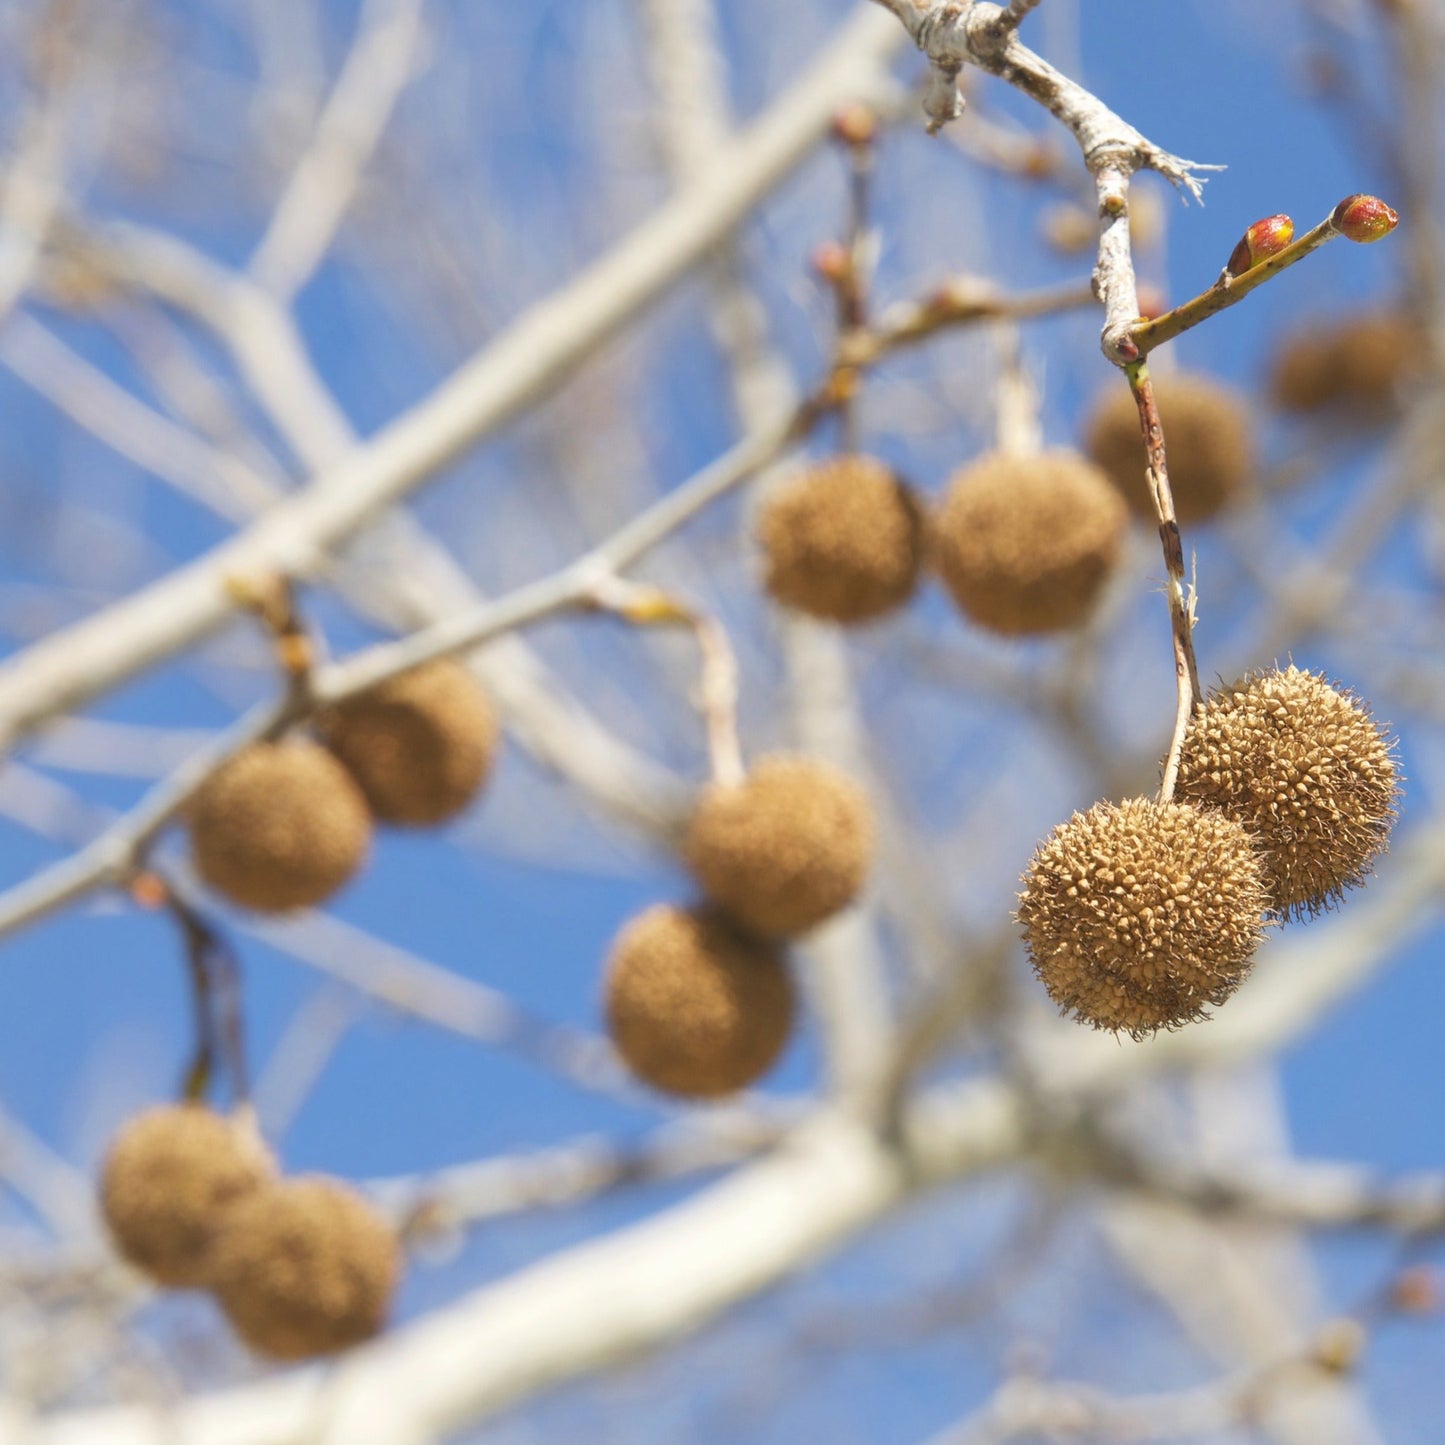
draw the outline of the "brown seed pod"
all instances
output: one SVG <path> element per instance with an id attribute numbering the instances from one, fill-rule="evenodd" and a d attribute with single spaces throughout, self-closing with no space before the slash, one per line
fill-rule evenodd
<path id="1" fill-rule="evenodd" d="M 1310 916 L 1338 901 L 1345 889 L 1362 884 L 1387 843 L 1395 818 L 1399 788 L 1393 743 L 1357 698 L 1330 685 L 1323 677 L 1294 667 L 1247 676 L 1213 694 L 1196 710 L 1183 746 L 1177 796 L 1219 810 L 1243 824 L 1257 842 L 1273 911 L 1285 918 Z"/>
<path id="2" fill-rule="evenodd" d="M 1139 1038 L 1200 1019 L 1206 1004 L 1221 1004 L 1243 981 L 1262 935 L 1267 896 L 1249 834 L 1229 817 L 1177 802 L 1165 803 L 1139 798 L 1118 805 L 1103 801 L 1054 829 L 1038 848 L 1025 873 L 1018 914 L 1035 971 L 1060 1009 L 1083 1022 Z"/>
<path id="3" fill-rule="evenodd" d="M 707 896 L 749 929 L 769 936 L 790 936 L 805 932 L 852 901 L 864 884 L 872 847 L 872 816 L 866 795 L 848 775 L 818 759 L 777 753 L 759 760 L 739 785 L 715 784 L 704 790 L 688 823 L 682 850 L 685 861 Z"/>
<path id="4" fill-rule="evenodd" d="M 795 995 L 788 970 L 776 946 L 744 932 L 714 908 L 651 907 L 626 925 L 613 945 L 605 976 L 606 1012 L 610 1037 L 629 1068 L 648 1085 L 668 1093 L 697 1098 L 719 1097 L 751 1085 L 773 1065 L 789 1038 L 795 1012 Z"/>
<path id="5" fill-rule="evenodd" d="M 205 882 L 234 902 L 259 911 L 280 912 L 315 905 L 332 895 L 358 871 L 370 850 L 371 820 L 364 798 L 346 770 L 325 748 L 304 738 L 251 744 L 219 769 L 193 797 L 187 814 L 196 869 Z"/>
<path id="6" fill-rule="evenodd" d="M 1400 385 L 1418 368 L 1419 328 L 1404 314 L 1388 312 L 1360 312 L 1329 321 L 1304 325 L 1285 335 L 1276 351 L 1270 371 L 1269 390 L 1274 404 L 1284 410 L 1302 414 L 1329 412 L 1332 417 L 1363 425 L 1386 420 L 1397 410 Z"/>
<path id="7" fill-rule="evenodd" d="M 937 515 L 934 530 L 936 566 L 960 609 L 976 623 L 1007 636 L 1047 633 L 1079 625 L 1088 616 L 1120 557 L 1127 527 L 1127 512 L 1117 490 L 1098 469 L 1073 452 L 1054 451 L 1035 456 L 991 454 L 955 474 Z"/>
<path id="8" fill-rule="evenodd" d="M 175 1288 L 201 1287 L 209 1282 L 212 1246 L 225 1212 L 272 1179 L 273 1162 L 253 1129 L 198 1104 L 156 1107 L 126 1122 L 113 1141 L 103 1166 L 100 1187 L 102 1212 L 120 1253 L 160 1284 Z"/>
<path id="9" fill-rule="evenodd" d="M 779 602 L 819 618 L 845 624 L 865 622 L 900 607 L 916 589 L 924 552 L 923 513 L 913 493 L 883 462 L 871 457 L 849 454 L 822 461 L 794 475 L 766 500 L 757 519 L 757 536 L 763 552 L 765 588 Z"/>
<path id="10" fill-rule="evenodd" d="M 1200 375 L 1181 374 L 1154 378 L 1153 386 L 1165 436 L 1170 484 L 1178 522 L 1185 526 L 1210 520 L 1245 492 L 1256 472 L 1253 430 L 1246 404 L 1236 393 Z M 1118 485 L 1135 514 L 1151 522 L 1155 515 L 1146 476 L 1147 460 L 1136 404 L 1129 388 L 1117 382 L 1098 397 L 1085 424 L 1086 452 Z"/>
<path id="11" fill-rule="evenodd" d="M 317 1175 L 280 1181 L 250 1195 L 227 1214 L 214 1251 L 213 1287 L 226 1316 L 244 1342 L 259 1353 L 281 1360 L 298 1360 L 333 1353 L 369 1339 L 382 1328 L 401 1274 L 401 1251 L 395 1232 L 357 1191 L 339 1181 Z"/>
<path id="12" fill-rule="evenodd" d="M 351 773 L 376 818 L 391 824 L 423 826 L 440 823 L 467 807 L 486 780 L 497 752 L 500 731 L 491 702 L 465 665 L 451 659 L 438 659 L 385 682 L 333 708 L 317 721 L 324 742 Z"/>

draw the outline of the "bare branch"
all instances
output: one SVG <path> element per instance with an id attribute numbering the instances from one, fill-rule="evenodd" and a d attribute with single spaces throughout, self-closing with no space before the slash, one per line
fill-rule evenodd
<path id="1" fill-rule="evenodd" d="M 318 122 L 310 144 L 296 166 L 266 231 L 248 267 L 255 281 L 281 301 L 292 297 L 318 267 L 359 187 L 366 166 L 411 75 L 424 0 L 373 0 L 363 9 L 352 48 Z"/>
<path id="2" fill-rule="evenodd" d="M 273 572 L 305 577 L 323 565 L 328 554 L 465 450 L 552 387 L 677 280 L 809 152 L 842 97 L 871 94 L 897 42 L 896 28 L 866 12 L 857 16 L 818 63 L 704 174 L 585 273 L 528 313 L 430 396 L 230 542 L 93 618 L 55 634 L 0 669 L 0 738 L 6 748 L 57 712 L 73 710 L 117 683 L 208 634 L 226 622 L 232 609 L 222 582 L 227 575 Z"/>

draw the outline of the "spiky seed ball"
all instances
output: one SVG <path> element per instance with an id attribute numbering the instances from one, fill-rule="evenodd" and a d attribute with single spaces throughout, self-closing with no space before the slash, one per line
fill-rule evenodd
<path id="1" fill-rule="evenodd" d="M 214 1289 L 227 1318 L 243 1341 L 258 1352 L 279 1360 L 299 1360 L 333 1353 L 369 1339 L 383 1327 L 401 1272 L 401 1252 L 396 1233 L 361 1195 L 344 1183 L 320 1175 L 280 1181 L 250 1195 L 227 1214 L 214 1251 Z"/>
<path id="2" fill-rule="evenodd" d="M 626 924 L 613 945 L 606 970 L 605 1005 L 610 1036 L 627 1066 L 644 1082 L 667 1093 L 696 1098 L 720 1097 L 751 1085 L 773 1065 L 789 1038 L 795 1012 L 795 995 L 788 970 L 775 945 L 744 932 L 732 921 L 711 907 L 686 909 L 658 904 Z"/>
<path id="3" fill-rule="evenodd" d="M 767 499 L 758 516 L 756 533 L 763 552 L 765 588 L 779 602 L 824 620 L 853 624 L 870 620 L 901 606 L 916 589 L 924 551 L 923 513 L 911 490 L 882 462 L 872 457 L 849 454 L 822 461 L 794 475 Z"/>
<path id="4" fill-rule="evenodd" d="M 1285 335 L 1274 357 L 1269 383 L 1271 397 L 1282 410 L 1305 414 L 1327 411 L 1362 424 L 1382 420 L 1395 411 L 1400 385 L 1418 365 L 1419 329 L 1403 313 L 1360 312 L 1325 322 L 1303 326 Z"/>
<path id="5" fill-rule="evenodd" d="M 434 825 L 458 813 L 470 803 L 487 778 L 497 751 L 500 731 L 491 702 L 468 669 L 453 659 L 440 659 L 389 680 L 327 711 L 317 723 L 324 741 L 355 779 L 374 815 L 386 823 L 419 826 Z"/>
<path id="6" fill-rule="evenodd" d="M 344 767 L 320 744 L 300 738 L 249 745 L 218 770 L 194 796 L 188 811 L 192 850 L 198 874 L 213 888 L 238 904 L 260 911 L 280 912 L 316 905 L 337 891 L 360 869 L 370 848 L 371 821 L 364 797 Z"/>
<path id="7" fill-rule="evenodd" d="M 1395 817 L 1399 786 L 1392 742 L 1358 699 L 1318 675 L 1292 667 L 1247 676 L 1209 696 L 1196 711 L 1185 740 L 1176 795 L 1222 811 L 1245 826 L 1257 842 L 1273 910 L 1282 917 L 1310 916 L 1338 900 L 1345 889 L 1362 884 L 1387 842 Z"/>
<path id="8" fill-rule="evenodd" d="M 1155 378 L 1154 389 L 1165 437 L 1170 484 L 1177 520 L 1184 526 L 1205 522 L 1217 515 L 1248 489 L 1256 470 L 1253 429 L 1246 403 L 1234 392 L 1200 375 L 1180 374 Z M 1085 424 L 1085 448 L 1091 458 L 1115 481 L 1135 514 L 1151 522 L 1155 514 L 1146 478 L 1147 460 L 1136 404 L 1127 386 L 1117 383 L 1098 396 Z"/>
<path id="9" fill-rule="evenodd" d="M 1140 798 L 1118 804 L 1102 802 L 1055 828 L 1036 851 L 1025 874 L 1018 915 L 1036 973 L 1059 1008 L 1081 1021 L 1138 1038 L 1199 1019 L 1205 1004 L 1221 1004 L 1245 978 L 1261 936 L 1267 898 L 1254 848 L 1246 830 L 1225 815 L 1178 802 L 1162 803 Z"/>
<path id="10" fill-rule="evenodd" d="M 861 889 L 870 860 L 873 828 L 871 810 L 864 792 L 850 777 L 826 762 L 798 755 L 777 754 L 761 758 L 739 785 L 714 784 L 704 790 L 687 824 L 682 855 L 706 895 L 749 929 L 768 936 L 790 936 L 806 932 L 850 902 Z"/>
<path id="11" fill-rule="evenodd" d="M 960 609 L 978 624 L 1008 636 L 1048 633 L 1083 623 L 1119 560 L 1127 528 L 1127 512 L 1116 488 L 1098 469 L 1074 452 L 1050 451 L 1033 457 L 991 454 L 955 474 L 935 520 L 934 537 L 937 568 Z"/>
<path id="12" fill-rule="evenodd" d="M 273 1162 L 253 1129 L 198 1104 L 152 1108 L 127 1122 L 115 1137 L 103 1166 L 100 1187 L 101 1210 L 120 1253 L 160 1284 L 175 1288 L 200 1287 L 210 1279 L 212 1245 L 226 1212 L 272 1179 Z"/>

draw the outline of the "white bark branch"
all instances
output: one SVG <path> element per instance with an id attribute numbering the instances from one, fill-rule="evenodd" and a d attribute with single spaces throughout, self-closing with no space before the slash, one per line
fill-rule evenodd
<path id="1" fill-rule="evenodd" d="M 252 277 L 281 301 L 295 295 L 319 266 L 359 188 L 365 168 L 412 73 L 424 0 L 374 0 L 364 8 L 351 50 L 316 127 L 311 143 L 297 164 L 249 267 Z"/>
<path id="2" fill-rule="evenodd" d="M 94 617 L 59 632 L 0 669 L 0 743 L 7 747 L 56 713 L 70 710 L 222 626 L 234 609 L 222 580 L 228 575 L 276 572 L 306 576 L 321 567 L 329 554 L 485 435 L 506 423 L 553 386 L 685 273 L 809 152 L 841 99 L 873 93 L 896 44 L 896 30 L 868 11 L 855 17 L 816 65 L 698 180 L 574 281 L 533 309 L 420 403 L 236 538 Z"/>

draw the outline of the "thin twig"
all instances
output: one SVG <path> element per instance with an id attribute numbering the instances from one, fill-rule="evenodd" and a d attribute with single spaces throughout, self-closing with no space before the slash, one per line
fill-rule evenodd
<path id="1" fill-rule="evenodd" d="M 1148 460 L 1147 477 L 1156 514 L 1167 575 L 1166 584 L 1177 685 L 1177 701 L 1175 721 L 1159 795 L 1161 803 L 1172 801 L 1188 724 L 1194 708 L 1203 699 L 1193 644 L 1194 596 L 1186 588 L 1183 547 L 1168 476 L 1164 432 L 1147 364 L 1139 360 L 1124 368 L 1139 412 L 1140 425 Z"/>

